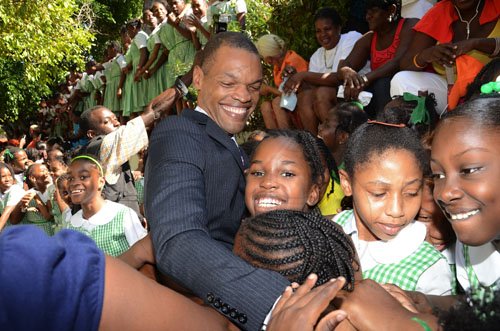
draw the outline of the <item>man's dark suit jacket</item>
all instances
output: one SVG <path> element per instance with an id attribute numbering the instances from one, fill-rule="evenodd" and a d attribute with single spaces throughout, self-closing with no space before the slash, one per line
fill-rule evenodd
<path id="1" fill-rule="evenodd" d="M 229 318 L 242 329 L 258 330 L 272 306 L 289 282 L 277 273 L 252 267 L 231 252 L 233 241 L 245 211 L 244 195 L 245 189 L 244 166 L 242 160 L 248 165 L 247 155 L 242 154 L 231 137 L 206 115 L 192 110 L 184 110 L 181 116 L 171 116 L 159 123 L 152 133 L 146 166 L 145 183 L 145 209 L 152 236 L 158 268 L 162 272 L 193 292 Z"/>

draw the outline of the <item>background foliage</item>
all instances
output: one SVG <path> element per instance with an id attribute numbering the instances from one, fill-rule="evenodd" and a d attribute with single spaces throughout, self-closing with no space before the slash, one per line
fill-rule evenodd
<path id="1" fill-rule="evenodd" d="M 120 26 L 129 19 L 141 16 L 144 0 L 0 0 L 0 124 L 29 123 L 29 116 L 34 113 L 41 99 L 50 98 L 56 87 L 64 78 L 71 67 L 82 69 L 86 58 L 91 55 L 99 62 L 102 58 L 105 42 L 112 39 L 118 39 Z M 348 0 L 331 1 L 321 0 L 246 0 L 248 8 L 247 21 L 247 32 L 254 41 L 263 34 L 271 32 L 279 35 L 286 40 L 289 47 L 308 59 L 318 46 L 314 37 L 313 15 L 322 6 L 334 6 L 344 18 L 347 12 Z M 262 127 L 260 113 L 256 112 L 250 123 L 250 129 Z M 270 68 L 266 68 L 266 73 L 270 76 Z"/>

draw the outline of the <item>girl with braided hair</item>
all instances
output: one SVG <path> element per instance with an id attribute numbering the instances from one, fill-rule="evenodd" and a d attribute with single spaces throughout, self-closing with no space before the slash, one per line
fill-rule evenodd
<path id="1" fill-rule="evenodd" d="M 250 214 L 254 215 L 277 209 L 285 209 L 305 211 L 311 211 L 319 201 L 321 188 L 324 183 L 324 167 L 320 151 L 315 137 L 307 131 L 287 130 L 270 130 L 268 134 L 256 148 L 251 158 L 250 166 L 246 173 L 246 180 L 245 201 Z"/>
<path id="2" fill-rule="evenodd" d="M 310 212 L 286 210 L 275 210 L 243 220 L 236 236 L 233 252 L 254 266 L 260 268 L 269 269 L 280 273 L 292 282 L 303 283 L 310 273 L 316 273 L 318 277 L 317 285 L 321 285 L 331 279 L 341 276 L 345 277 L 347 281 L 344 288 L 352 291 L 355 278 L 360 280 L 359 266 L 355 249 L 351 240 L 338 225 L 322 216 L 317 210 Z"/>

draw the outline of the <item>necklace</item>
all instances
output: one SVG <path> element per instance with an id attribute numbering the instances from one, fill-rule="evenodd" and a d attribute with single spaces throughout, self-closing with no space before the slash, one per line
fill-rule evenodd
<path id="1" fill-rule="evenodd" d="M 468 21 L 464 20 L 461 15 L 460 10 L 455 6 L 454 6 L 456 10 L 458 15 L 461 22 L 466 24 L 466 34 L 467 32 L 466 40 L 468 40 L 470 35 L 470 23 L 477 17 L 479 10 L 479 6 L 481 2 L 481 0 L 479 0 L 477 5 L 475 15 Z"/>
<path id="2" fill-rule="evenodd" d="M 330 50 L 324 49 L 324 64 L 326 69 L 328 70 L 332 70 L 334 61 L 335 61 L 335 57 L 338 49 L 339 43 L 337 43 L 333 50 L 333 54 L 330 56 L 328 56 L 328 62 L 327 59 L 327 52 L 330 54 L 332 50 Z"/>

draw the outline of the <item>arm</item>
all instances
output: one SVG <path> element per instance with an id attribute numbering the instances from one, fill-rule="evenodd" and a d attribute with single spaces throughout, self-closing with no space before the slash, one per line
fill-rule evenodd
<path id="1" fill-rule="evenodd" d="M 149 75 L 151 75 L 157 71 L 168 59 L 169 50 L 165 48 L 161 54 L 160 57 L 154 66 L 150 71 L 149 69 Z"/>
<path id="2" fill-rule="evenodd" d="M 135 82 L 139 81 L 143 73 L 143 67 L 146 62 L 147 62 L 148 58 L 148 52 L 146 47 L 142 47 L 141 49 L 140 47 L 140 58 L 136 73 L 134 79 Z"/>
<path id="3" fill-rule="evenodd" d="M 144 71 L 148 70 L 155 61 L 157 58 L 161 47 L 161 43 L 155 43 L 153 50 L 150 54 L 148 59 L 144 66 L 143 67 L 143 71 Z"/>
<path id="4" fill-rule="evenodd" d="M 436 40 L 433 38 L 423 33 L 416 31 L 414 35 L 413 39 L 406 53 L 400 60 L 400 70 L 422 71 L 429 64 L 433 62 L 438 62 L 442 64 L 449 64 L 454 61 L 453 52 L 453 44 L 442 44 L 436 45 Z"/>
<path id="5" fill-rule="evenodd" d="M 192 291 L 199 297 L 216 307 L 217 298 L 231 308 L 237 309 L 241 315 L 239 324 L 248 330 L 257 330 L 274 303 L 288 283 L 283 277 L 273 272 L 253 268 L 230 251 L 229 243 L 217 240 L 210 236 L 209 222 L 224 224 L 228 232 L 228 226 L 236 230 L 240 220 L 233 209 L 244 211 L 243 191 L 232 192 L 244 178 L 240 176 L 227 176 L 227 168 L 223 173 L 214 168 L 222 162 L 234 161 L 233 156 L 228 159 L 227 150 L 220 153 L 212 140 L 199 132 L 197 125 L 182 117 L 168 117 L 156 127 L 151 140 L 145 178 L 145 204 L 159 270 Z M 228 185 L 231 191 L 223 190 L 222 197 L 214 198 L 218 187 L 206 188 L 214 194 L 206 194 L 204 170 L 205 166 L 209 176 L 228 177 L 224 186 Z M 211 214 L 218 214 L 220 218 L 208 221 L 208 207 L 215 210 Z M 206 148 L 210 148 L 212 157 L 206 158 Z M 216 199 L 219 203 L 209 203 L 210 199 Z"/>
<path id="6" fill-rule="evenodd" d="M 284 86 L 284 92 L 287 93 L 298 90 L 303 82 L 307 82 L 314 85 L 321 86 L 327 86 L 336 87 L 341 84 L 341 82 L 338 77 L 337 73 L 333 72 L 324 73 L 320 73 L 308 71 L 303 72 L 298 72 L 291 76 L 290 76 Z"/>
<path id="7" fill-rule="evenodd" d="M 0 231 L 3 229 L 6 223 L 9 219 L 10 216 L 11 220 L 11 224 L 16 224 L 20 222 L 22 216 L 20 203 L 16 205 L 12 206 L 6 206 L 1 214 L 0 219 Z M 17 213 L 16 217 L 13 216 Z"/>

